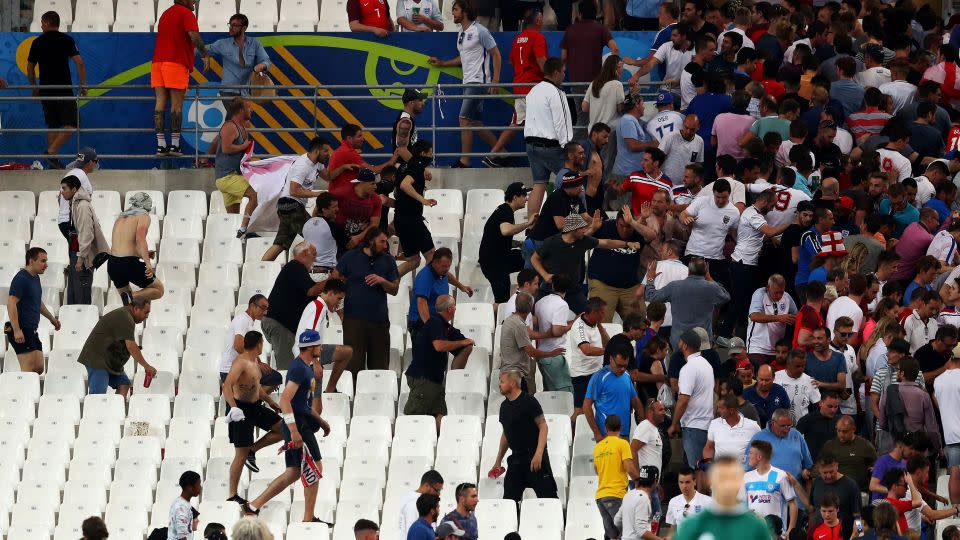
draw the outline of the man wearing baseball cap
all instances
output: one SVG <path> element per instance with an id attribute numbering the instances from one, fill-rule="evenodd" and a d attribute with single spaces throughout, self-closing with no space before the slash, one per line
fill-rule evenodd
<path id="1" fill-rule="evenodd" d="M 453 522 L 447 521 L 438 525 L 436 531 L 436 536 L 437 540 L 452 540 L 456 538 L 462 537 L 467 533 L 462 529 L 458 528 Z"/>
<path id="2" fill-rule="evenodd" d="M 640 467 L 638 476 L 635 482 L 636 487 L 628 492 L 624 497 L 620 509 L 614 517 L 614 523 L 621 532 L 621 538 L 646 538 L 648 532 L 657 535 L 660 523 L 653 519 L 654 514 L 651 503 L 658 486 L 659 472 L 657 467 L 649 465 Z"/>
<path id="3" fill-rule="evenodd" d="M 411 159 L 410 147 L 418 140 L 415 117 L 421 113 L 425 105 L 426 94 L 411 88 L 407 88 L 402 95 L 403 110 L 398 115 L 393 125 L 391 141 L 393 146 L 392 150 L 397 157 L 397 166 L 400 167 Z"/>
<path id="4" fill-rule="evenodd" d="M 341 191 L 338 195 L 338 208 L 335 220 L 337 224 L 343 227 L 348 237 L 347 249 L 350 249 L 360 244 L 367 231 L 380 225 L 381 211 L 381 199 L 376 193 L 376 176 L 372 170 L 367 168 L 362 168 L 357 173 L 357 177 L 350 181 L 350 188 Z"/>
<path id="5" fill-rule="evenodd" d="M 514 217 L 515 213 L 526 206 L 528 195 L 532 190 L 526 187 L 520 182 L 514 182 L 506 188 L 504 196 L 505 202 L 496 208 L 484 225 L 479 248 L 479 263 L 482 273 L 491 285 L 495 303 L 499 304 L 508 301 L 510 294 L 510 275 L 524 268 L 523 254 L 519 248 L 513 248 L 513 236 L 532 227 L 537 219 L 538 213 L 530 214 L 525 222 L 516 225 Z"/>
<path id="6" fill-rule="evenodd" d="M 587 212 L 585 200 L 580 196 L 583 192 L 585 181 L 584 176 L 576 171 L 570 171 L 559 177 L 561 187 L 551 193 L 541 209 L 541 214 L 531 229 L 523 245 L 523 255 L 526 268 L 532 268 L 530 261 L 533 254 L 546 239 L 560 232 L 564 226 L 567 217 L 571 215 L 579 215 L 587 223 L 591 223 L 591 217 Z"/>
<path id="7" fill-rule="evenodd" d="M 63 177 L 74 176 L 80 180 L 81 187 L 88 193 L 92 195 L 93 188 L 88 175 L 99 168 L 99 162 L 95 148 L 83 147 L 79 151 L 75 160 L 71 162 L 65 167 L 66 171 Z M 59 210 L 58 211 L 58 226 L 65 237 L 69 239 L 71 229 L 69 224 L 70 220 L 70 201 L 69 201 L 58 195 Z M 71 265 L 76 262 L 71 260 Z"/>
<path id="8" fill-rule="evenodd" d="M 317 330 L 304 330 L 297 340 L 301 355 L 294 359 L 288 369 L 284 389 L 279 402 L 283 426 L 285 470 L 267 486 L 257 498 L 241 506 L 246 515 L 256 515 L 267 502 L 300 479 L 303 469 L 305 499 L 310 504 L 305 504 L 303 522 L 315 522 L 314 506 L 322 473 L 321 456 L 315 433 L 322 428 L 324 437 L 330 433 L 330 426 L 320 415 L 322 411 L 322 402 L 320 394 L 314 395 L 314 382 L 322 380 L 323 370 L 320 360 L 322 340 Z M 309 455 L 304 455 L 305 448 Z"/>
<path id="9" fill-rule="evenodd" d="M 666 91 L 661 91 L 656 98 L 656 104 L 658 112 L 647 124 L 647 133 L 654 139 L 659 142 L 663 141 L 664 137 L 671 133 L 681 131 L 685 116 L 676 111 L 676 105 L 678 101 L 672 92 Z"/>

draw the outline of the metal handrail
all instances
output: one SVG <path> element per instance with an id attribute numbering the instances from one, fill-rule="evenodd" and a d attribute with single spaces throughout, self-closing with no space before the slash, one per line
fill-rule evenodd
<path id="1" fill-rule="evenodd" d="M 493 125 L 458 127 L 438 126 L 436 120 L 439 109 L 438 100 L 460 101 L 466 97 L 461 93 L 450 94 L 443 91 L 477 87 L 496 88 L 500 90 L 497 94 L 471 95 L 470 99 L 497 100 L 521 97 L 512 90 L 516 87 L 533 87 L 535 83 L 512 83 L 452 83 L 435 84 L 430 86 L 401 84 L 361 85 L 276 85 L 267 88 L 274 91 L 309 90 L 313 95 L 301 96 L 243 96 L 248 100 L 256 102 L 289 101 L 301 101 L 312 98 L 314 107 L 320 102 L 333 101 L 368 101 L 400 98 L 399 94 L 395 96 L 355 95 L 327 95 L 327 92 L 354 90 L 368 92 L 372 89 L 385 90 L 404 90 L 410 88 L 422 91 L 429 90 L 427 97 L 432 111 L 430 124 L 419 127 L 430 132 L 435 142 L 437 133 L 487 130 L 506 131 L 522 131 L 523 126 Z M 154 133 L 153 127 L 84 128 L 79 113 L 80 101 L 139 101 L 152 102 L 155 98 L 153 94 L 135 95 L 113 95 L 106 93 L 90 95 L 90 91 L 107 90 L 153 90 L 150 85 L 119 85 L 90 84 L 82 86 L 88 95 L 53 96 L 9 95 L 8 92 L 41 90 L 80 90 L 82 85 L 45 85 L 41 87 L 25 85 L 10 85 L 0 92 L 0 102 L 13 102 L 43 100 L 58 101 L 75 100 L 78 108 L 77 129 L 51 128 L 5 128 L 1 131 L 6 134 L 25 134 L 59 132 L 76 132 L 76 146 L 82 148 L 82 134 L 101 133 Z M 248 129 L 252 133 L 337 133 L 341 128 L 318 127 L 314 117 L 314 125 L 308 129 L 285 127 L 274 128 L 262 127 Z M 71 159 L 73 154 L 0 154 L 0 159 L 36 159 L 48 157 Z M 210 84 L 201 88 L 219 90 L 263 90 L 262 86 L 226 84 Z M 155 154 L 120 154 L 98 153 L 99 158 L 114 159 L 158 159 Z M 484 157 L 490 154 L 483 152 L 440 152 L 435 148 L 435 157 Z M 572 90 L 566 97 L 579 100 L 585 96 L 585 83 L 563 83 Z M 201 153 L 199 148 L 194 148 L 193 155 L 165 159 L 190 159 L 211 158 L 212 154 Z M 392 125 L 382 126 L 363 126 L 366 132 L 391 132 Z M 219 132 L 219 128 L 202 128 L 195 123 L 194 132 L 198 141 L 201 133 Z M 201 99 L 200 92 L 188 90 L 187 97 L 197 106 Z M 390 153 L 364 153 L 369 158 L 390 158 Z M 509 157 L 524 157 L 524 152 L 506 152 L 499 155 Z M 639 91 L 640 95 L 646 98 L 657 95 L 652 91 Z M 644 87 L 658 87 L 663 82 L 644 83 Z M 272 154 L 253 154 L 260 158 L 272 157 Z M 212 99 L 207 95 L 202 99 Z"/>

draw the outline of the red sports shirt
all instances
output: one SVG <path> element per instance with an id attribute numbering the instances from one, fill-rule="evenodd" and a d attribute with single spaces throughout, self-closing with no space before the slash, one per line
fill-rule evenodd
<path id="1" fill-rule="evenodd" d="M 832 528 L 825 523 L 821 523 L 820 525 L 810 532 L 809 537 L 810 540 L 843 540 L 842 529 L 840 522 Z"/>
<path id="2" fill-rule="evenodd" d="M 355 164 L 362 167 L 364 162 L 359 153 L 348 143 L 343 142 L 332 154 L 327 165 L 331 172 L 345 164 Z M 329 182 L 329 191 L 339 197 L 343 191 L 353 191 L 351 181 L 357 178 L 357 170 L 351 169 L 347 169 Z"/>
<path id="3" fill-rule="evenodd" d="M 528 29 L 518 33 L 513 42 L 510 53 L 510 62 L 514 68 L 514 83 L 538 83 L 542 81 L 544 74 L 536 58 L 546 58 L 548 54 L 547 43 L 544 35 L 537 31 Z M 514 94 L 525 95 L 530 92 L 533 86 L 520 86 L 514 88 Z"/>
<path id="4" fill-rule="evenodd" d="M 643 171 L 633 173 L 622 182 L 621 189 L 632 194 L 632 209 L 635 214 L 639 214 L 643 204 L 651 201 L 654 194 L 658 191 L 666 191 L 668 200 L 672 198 L 672 191 L 673 187 L 671 182 L 663 173 L 657 180 L 650 177 Z"/>
<path id="5" fill-rule="evenodd" d="M 348 21 L 358 20 L 362 24 L 379 28 L 390 31 L 391 27 L 391 18 L 388 6 L 384 0 L 348 0 L 347 5 Z"/>
<path id="6" fill-rule="evenodd" d="M 159 20 L 156 32 L 156 43 L 152 62 L 174 62 L 185 66 L 189 70 L 194 66 L 194 46 L 188 35 L 189 31 L 199 31 L 197 20 L 193 12 L 185 6 L 178 4 L 174 4 L 164 11 Z"/>

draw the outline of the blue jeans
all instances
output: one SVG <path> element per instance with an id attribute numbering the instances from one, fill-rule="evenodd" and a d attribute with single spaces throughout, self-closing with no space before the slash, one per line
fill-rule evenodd
<path id="1" fill-rule="evenodd" d="M 522 257 L 523 257 L 524 268 L 533 269 L 530 261 L 533 255 L 541 245 L 543 241 L 538 241 L 528 237 L 524 241 L 521 248 Z"/>
<path id="2" fill-rule="evenodd" d="M 707 430 L 686 427 L 682 427 L 682 442 L 687 464 L 690 468 L 695 468 L 698 461 L 701 459 L 705 445 L 707 441 Z"/>
<path id="3" fill-rule="evenodd" d="M 556 174 L 563 166 L 564 159 L 561 146 L 551 147 L 534 146 L 527 143 L 526 150 L 532 174 L 532 179 L 534 184 L 548 183 L 551 173 Z"/>
<path id="4" fill-rule="evenodd" d="M 465 87 L 463 90 L 463 97 L 459 117 L 473 121 L 480 122 L 482 119 L 482 115 L 484 103 L 484 99 L 472 99 L 468 96 L 476 96 L 485 94 L 488 90 L 483 87 L 475 86 L 473 87 Z"/>
<path id="5" fill-rule="evenodd" d="M 94 368 L 87 367 L 88 377 L 88 394 L 106 394 L 108 386 L 115 389 L 125 385 L 129 386 L 131 382 L 125 374 L 115 375 L 110 373 L 104 369 Z"/>

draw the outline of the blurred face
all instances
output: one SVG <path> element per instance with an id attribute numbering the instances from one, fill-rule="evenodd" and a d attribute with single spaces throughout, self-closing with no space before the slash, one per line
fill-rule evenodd
<path id="1" fill-rule="evenodd" d="M 751 467 L 756 468 L 762 460 L 762 456 L 760 452 L 755 448 L 750 448 L 748 456 L 748 462 Z"/>
<path id="2" fill-rule="evenodd" d="M 814 350 L 821 353 L 829 349 L 829 343 L 825 333 L 822 329 L 818 329 L 813 332 L 812 337 Z"/>
<path id="3" fill-rule="evenodd" d="M 821 400 L 819 406 L 821 415 L 822 415 L 828 418 L 833 418 L 836 414 L 839 407 L 839 399 L 833 397 L 829 397 Z"/>
<path id="4" fill-rule="evenodd" d="M 468 488 L 462 496 L 462 501 L 465 508 L 469 511 L 474 511 L 478 503 L 478 490 L 475 488 Z"/>
<path id="5" fill-rule="evenodd" d="M 826 145 L 832 143 L 835 139 L 837 132 L 835 128 L 822 128 L 818 134 L 818 138 L 820 145 Z"/>
<path id="6" fill-rule="evenodd" d="M 322 218 L 329 219 L 334 219 L 338 211 L 338 201 L 334 201 L 324 209 L 322 209 L 320 213 Z"/>
<path id="7" fill-rule="evenodd" d="M 728 191 L 726 192 L 719 192 L 721 193 L 714 192 L 713 195 L 715 203 L 718 208 L 724 208 L 728 204 L 730 196 L 730 192 Z"/>
<path id="8" fill-rule="evenodd" d="M 886 183 L 882 179 L 876 178 L 870 178 L 868 185 L 868 194 L 873 198 L 877 198 L 881 196 L 885 191 Z"/>
<path id="9" fill-rule="evenodd" d="M 806 361 L 805 357 L 791 357 L 786 367 L 786 370 L 789 375 L 794 378 L 798 377 L 805 371 Z"/>
<path id="10" fill-rule="evenodd" d="M 744 472 L 743 467 L 737 463 L 729 463 L 731 464 L 715 465 L 709 469 L 710 483 L 714 499 L 728 503 L 736 500 L 743 482 Z"/>
<path id="11" fill-rule="evenodd" d="M 137 308 L 135 307 L 131 308 L 131 314 L 135 322 L 138 323 L 144 322 L 148 317 L 150 313 L 151 309 L 151 304 L 147 303 L 143 308 Z"/>
<path id="12" fill-rule="evenodd" d="M 813 211 L 803 211 L 799 213 L 799 224 L 804 227 L 809 227 L 812 222 L 813 218 Z"/>
<path id="13" fill-rule="evenodd" d="M 332 292 L 328 294 L 321 295 L 324 301 L 327 305 L 330 311 L 336 311 L 340 308 L 341 303 L 345 296 L 345 293 L 341 292 Z"/>
<path id="14" fill-rule="evenodd" d="M 655 161 L 654 161 L 649 153 L 645 153 L 642 163 L 643 170 L 649 175 L 654 175 L 659 174 L 659 164 Z"/>
<path id="15" fill-rule="evenodd" d="M 267 313 L 269 309 L 269 304 L 268 299 L 264 298 L 257 301 L 250 305 L 250 312 L 251 317 L 255 320 L 261 320 Z"/>
<path id="16" fill-rule="evenodd" d="M 463 11 L 458 4 L 454 4 L 451 10 L 452 16 L 456 24 L 461 24 L 464 18 Z"/>
<path id="17" fill-rule="evenodd" d="M 921 307 L 921 316 L 928 318 L 936 316 L 940 311 L 942 306 L 940 301 L 934 300 L 926 304 Z"/>
<path id="18" fill-rule="evenodd" d="M 425 100 L 421 99 L 417 99 L 409 102 L 414 113 L 418 114 L 424 110 L 425 104 Z"/>
<path id="19" fill-rule="evenodd" d="M 690 169 L 685 169 L 684 172 L 683 182 L 684 186 L 690 189 L 696 188 L 700 185 L 701 179 Z M 694 129 L 694 135 L 696 132 Z"/>
<path id="20" fill-rule="evenodd" d="M 699 122 L 697 118 L 688 116 L 684 121 L 680 133 L 683 138 L 688 141 L 692 140 L 699 128 Z M 685 170 L 685 179 L 687 174 L 691 174 L 689 170 Z"/>
<path id="21" fill-rule="evenodd" d="M 604 314 L 604 310 L 605 309 L 602 308 L 584 313 L 584 319 L 591 324 L 595 325 L 603 320 Z"/>
<path id="22" fill-rule="evenodd" d="M 440 258 L 436 258 L 431 262 L 431 266 L 438 276 L 446 276 L 451 268 L 452 262 L 451 258 L 445 257 Z"/>
<path id="23" fill-rule="evenodd" d="M 376 237 L 371 244 L 371 250 L 374 254 L 378 254 L 387 252 L 389 248 L 387 236 L 385 234 L 381 234 Z"/>
<path id="24" fill-rule="evenodd" d="M 729 56 L 735 52 L 735 46 L 732 39 L 728 36 L 724 36 L 721 46 L 721 54 L 725 56 Z"/>
<path id="25" fill-rule="evenodd" d="M 905 496 L 906 492 L 907 484 L 904 478 L 902 478 L 899 480 L 890 487 L 890 491 L 894 498 L 899 499 Z"/>
<path id="26" fill-rule="evenodd" d="M 718 28 L 724 28 L 725 26 L 719 10 L 709 10 L 707 13 L 707 21 L 709 22 Z"/>
<path id="27" fill-rule="evenodd" d="M 652 212 L 659 217 L 665 215 L 668 207 L 668 203 L 666 197 L 664 193 L 658 191 L 653 196 L 650 203 Z"/>
<path id="28" fill-rule="evenodd" d="M 229 35 L 232 37 L 236 37 L 240 35 L 245 31 L 246 27 L 239 18 L 234 18 L 229 21 Z"/>
<path id="29" fill-rule="evenodd" d="M 753 373 L 752 369 L 741 369 L 737 371 L 737 375 L 739 379 L 744 387 L 750 386 L 753 382 Z"/>
<path id="30" fill-rule="evenodd" d="M 695 479 L 693 475 L 684 475 L 680 474 L 682 475 L 678 475 L 678 486 L 680 490 L 684 495 L 688 496 L 692 496 L 696 489 Z"/>
<path id="31" fill-rule="evenodd" d="M 540 281 L 539 276 L 535 276 L 531 281 L 524 285 L 521 289 L 525 292 L 531 293 L 537 291 L 539 288 Z"/>
<path id="32" fill-rule="evenodd" d="M 758 390 L 765 393 L 770 391 L 772 387 L 774 378 L 771 370 L 760 369 L 758 373 L 757 380 L 757 384 Z"/>
<path id="33" fill-rule="evenodd" d="M 888 196 L 889 198 L 890 204 L 893 209 L 898 211 L 904 209 L 907 203 L 907 199 L 905 195 L 900 195 L 896 196 Z"/>
<path id="34" fill-rule="evenodd" d="M 833 342 L 840 347 L 845 347 L 848 343 L 850 338 L 853 334 L 852 327 L 836 327 L 833 336 Z"/>
<path id="35" fill-rule="evenodd" d="M 685 3 L 682 15 L 684 19 L 687 23 L 696 23 L 700 21 L 700 16 L 698 12 L 694 3 L 688 2 Z"/>
<path id="36" fill-rule="evenodd" d="M 828 464 L 821 464 L 819 468 L 820 473 L 825 482 L 830 483 L 836 482 L 839 478 L 839 468 L 838 463 L 832 463 Z"/>
<path id="37" fill-rule="evenodd" d="M 832 230 L 835 223 L 835 221 L 832 211 L 827 210 L 826 214 L 819 222 L 820 227 L 819 227 L 821 231 L 827 231 Z"/>
<path id="38" fill-rule="evenodd" d="M 836 431 L 838 440 L 842 443 L 846 444 L 854 440 L 855 436 L 855 427 L 852 423 L 845 421 L 837 422 Z"/>
<path id="39" fill-rule="evenodd" d="M 516 386 L 513 381 L 508 374 L 505 373 L 500 375 L 499 382 L 499 390 L 502 395 L 508 395 L 514 388 Z"/>
<path id="40" fill-rule="evenodd" d="M 838 519 L 838 508 L 832 507 L 821 506 L 820 510 L 820 514 L 824 522 L 829 523 L 836 523 Z"/>
<path id="41" fill-rule="evenodd" d="M 610 365 L 613 372 L 618 376 L 622 375 L 626 370 L 628 363 L 628 358 L 620 355 L 615 355 L 611 357 L 611 361 Z"/>
<path id="42" fill-rule="evenodd" d="M 571 153 L 567 155 L 570 163 L 579 164 L 583 163 L 585 156 L 585 152 L 582 146 L 577 145 Z"/>
<path id="43" fill-rule="evenodd" d="M 666 415 L 664 406 L 661 402 L 657 401 L 650 407 L 650 416 L 651 422 L 657 425 L 661 424 L 664 420 Z"/>
<path id="44" fill-rule="evenodd" d="M 716 52 L 717 46 L 713 41 L 710 41 L 705 48 L 700 51 L 698 55 L 702 61 L 710 60 L 716 56 Z"/>
<path id="45" fill-rule="evenodd" d="M 78 190 L 70 187 L 66 184 L 62 182 L 60 193 L 64 200 L 71 201 L 74 196 Z"/>
<path id="46" fill-rule="evenodd" d="M 676 49 L 680 49 L 684 44 L 686 40 L 686 37 L 674 28 L 671 34 L 671 41 Z"/>
<path id="47" fill-rule="evenodd" d="M 770 298 L 773 302 L 777 302 L 782 299 L 786 288 L 782 285 L 776 284 L 767 287 L 767 293 Z"/>
<path id="48" fill-rule="evenodd" d="M 592 141 L 597 148 L 602 148 L 609 144 L 610 132 L 605 130 L 603 131 L 598 131 L 592 135 Z"/>
<path id="49" fill-rule="evenodd" d="M 658 12 L 658 21 L 661 28 L 666 26 L 674 21 L 673 17 L 671 16 L 669 12 L 665 7 L 661 6 Z"/>
<path id="50" fill-rule="evenodd" d="M 917 188 L 912 186 L 906 186 L 906 200 L 911 203 L 916 202 Z"/>
<path id="51" fill-rule="evenodd" d="M 773 433 L 779 437 L 786 437 L 792 428 L 793 422 L 789 416 L 780 418 L 776 421 L 771 421 L 770 426 Z"/>

